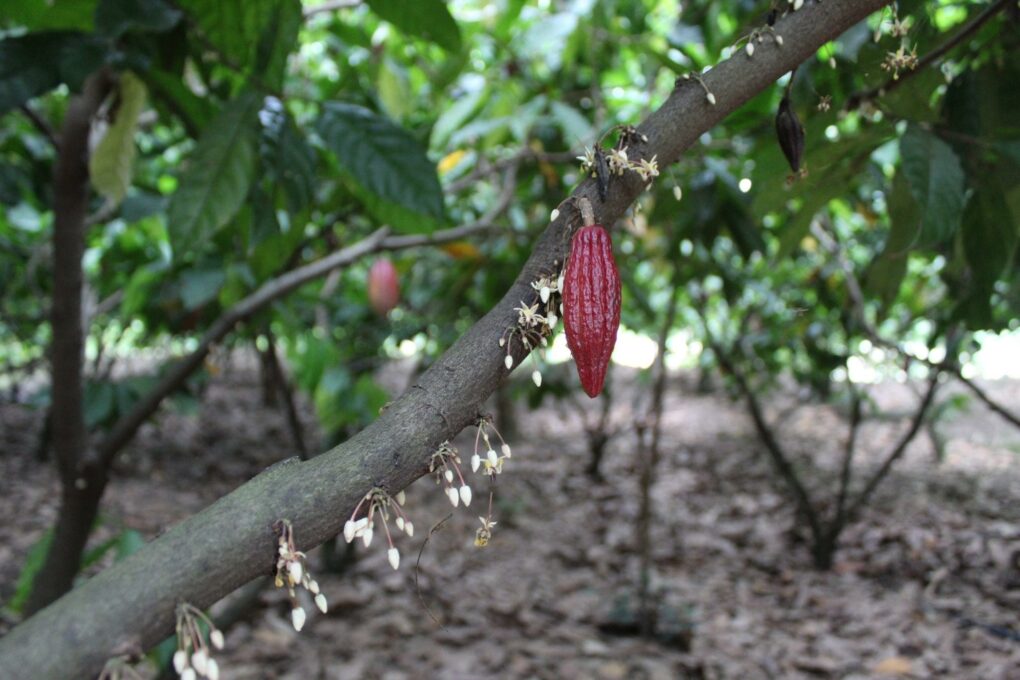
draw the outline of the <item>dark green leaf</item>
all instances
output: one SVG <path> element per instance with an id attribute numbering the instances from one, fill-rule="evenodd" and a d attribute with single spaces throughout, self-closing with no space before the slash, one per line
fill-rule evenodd
<path id="1" fill-rule="evenodd" d="M 70 32 L 42 32 L 0 39 L 0 115 L 54 88 L 62 82 L 66 82 L 74 89 L 79 88 L 83 77 L 99 66 L 102 56 L 89 48 L 93 40 L 82 34 Z"/>
<path id="2" fill-rule="evenodd" d="M 117 547 L 117 559 L 119 560 L 129 556 L 139 550 L 145 543 L 144 537 L 138 531 L 131 529 L 126 529 L 118 536 Z"/>
<path id="3" fill-rule="evenodd" d="M 100 382 L 88 381 L 85 386 L 85 421 L 88 428 L 93 429 L 111 420 L 115 414 L 115 396 L 116 386 L 110 382 Z"/>
<path id="4" fill-rule="evenodd" d="M 994 284 L 1012 261 L 1017 242 L 1017 225 L 1003 194 L 991 183 L 988 187 L 980 190 L 971 199 L 963 216 L 963 243 L 965 255 L 976 287 L 987 295 L 991 293 Z"/>
<path id="5" fill-rule="evenodd" d="M 298 43 L 298 35 L 303 18 L 300 0 L 279 0 L 272 9 L 272 19 L 264 28 L 259 40 L 256 58 L 256 69 L 261 83 L 270 88 L 281 88 L 288 57 Z"/>
<path id="6" fill-rule="evenodd" d="M 368 5 L 374 13 L 409 35 L 418 36 L 435 43 L 450 52 L 460 51 L 461 39 L 459 27 L 442 0 L 367 0 Z"/>
<path id="7" fill-rule="evenodd" d="M 171 244 L 177 257 L 194 251 L 227 223 L 235 215 L 247 196 L 255 165 L 255 121 L 259 98 L 251 94 L 246 94 L 229 104 L 202 134 L 178 189 L 172 196 L 168 210 L 168 228 Z"/>
<path id="8" fill-rule="evenodd" d="M 91 31 L 93 27 L 93 21 L 97 0 L 4 0 L 0 5 L 0 25 L 6 22 L 23 26 L 31 31 L 46 30 L 69 30 Z"/>
<path id="9" fill-rule="evenodd" d="M 181 17 L 181 12 L 162 0 L 100 0 L 95 12 L 95 28 L 97 32 L 111 38 L 117 38 L 127 32 L 164 32 L 174 27 Z"/>
<path id="10" fill-rule="evenodd" d="M 258 47 L 263 37 L 271 26 L 279 8 L 293 0 L 181 0 L 179 4 L 190 14 L 212 45 L 220 51 L 233 66 L 244 69 L 254 66 Z"/>
<path id="11" fill-rule="evenodd" d="M 435 165 L 427 156 L 417 141 L 406 131 L 385 118 L 363 107 L 343 102 L 327 103 L 318 124 L 318 130 L 356 186 L 359 196 L 378 219 L 389 222 L 396 228 L 405 231 L 431 230 L 443 215 L 443 199 Z"/>
<path id="12" fill-rule="evenodd" d="M 261 160 L 266 171 L 267 178 L 271 184 L 283 188 L 287 201 L 287 206 L 291 213 L 300 213 L 312 203 L 315 183 L 315 155 L 301 131 L 279 101 L 274 98 L 268 98 L 261 118 L 263 122 L 260 149 Z"/>
<path id="13" fill-rule="evenodd" d="M 896 296 L 906 272 L 911 247 L 917 238 L 920 227 L 920 212 L 917 204 L 912 197 L 906 180 L 902 173 L 898 173 L 894 179 L 891 190 L 887 197 L 890 231 L 880 255 L 872 264 L 868 271 L 864 284 L 867 291 L 876 296 L 887 306 Z"/>
<path id="14" fill-rule="evenodd" d="M 920 245 L 931 245 L 944 242 L 954 236 L 959 227 L 965 200 L 964 174 L 958 158 L 950 147 L 932 134 L 915 125 L 910 125 L 899 142 L 903 172 L 910 185 L 911 192 L 922 209 Z"/>
<path id="15" fill-rule="evenodd" d="M 181 298 L 186 310 L 196 309 L 215 298 L 226 280 L 226 276 L 222 268 L 202 269 L 190 270 L 182 274 L 180 286 Z"/>

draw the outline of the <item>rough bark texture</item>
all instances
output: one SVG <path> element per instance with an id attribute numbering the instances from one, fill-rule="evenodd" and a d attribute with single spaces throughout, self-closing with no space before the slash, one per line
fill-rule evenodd
<path id="1" fill-rule="evenodd" d="M 97 512 L 106 477 L 81 468 L 88 442 L 83 410 L 83 390 L 84 336 L 82 308 L 84 237 L 89 195 L 88 138 L 92 119 L 109 90 L 108 77 L 101 71 L 86 81 L 82 94 L 72 97 L 65 115 L 54 171 L 54 214 L 53 247 L 54 287 L 51 314 L 52 340 L 50 350 L 52 394 L 50 432 L 62 486 L 62 501 L 50 551 L 35 581 L 33 590 L 26 604 L 26 613 L 33 613 L 69 590 L 78 571 L 81 555 Z"/>
<path id="2" fill-rule="evenodd" d="M 516 318 L 514 307 L 535 296 L 529 283 L 554 269 L 554 260 L 563 261 L 567 218 L 575 218 L 574 211 L 565 208 L 539 239 L 528 262 L 504 298 L 368 428 L 344 444 L 307 462 L 292 461 L 276 465 L 123 561 L 92 578 L 0 639 L 0 677 L 78 678 L 96 674 L 113 650 L 131 641 L 146 649 L 173 631 L 175 603 L 182 600 L 204 608 L 272 567 L 275 545 L 272 523 L 281 517 L 291 520 L 303 551 L 336 534 L 359 498 L 375 484 L 395 492 L 425 474 L 427 457 L 441 443 L 475 421 L 479 407 L 506 375 L 499 339 Z M 638 128 L 650 140 L 632 149 L 633 157 L 657 155 L 661 166 L 668 165 L 718 121 L 814 53 L 818 47 L 884 5 L 884 0 L 848 0 L 811 5 L 777 22 L 776 28 L 784 37 L 783 48 L 766 43 L 750 60 L 741 52 L 703 77 L 718 103 L 710 107 L 701 88 L 693 81 L 682 86 Z M 574 194 L 591 200 L 599 223 L 612 225 L 645 187 L 634 173 L 615 179 L 605 201 L 599 199 L 594 182 L 586 181 Z M 524 358 L 518 347 L 514 366 Z"/>

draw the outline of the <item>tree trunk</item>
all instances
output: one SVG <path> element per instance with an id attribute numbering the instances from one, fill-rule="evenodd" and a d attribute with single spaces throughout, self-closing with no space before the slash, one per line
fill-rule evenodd
<path id="1" fill-rule="evenodd" d="M 84 235 L 89 196 L 88 143 L 91 121 L 109 90 L 110 83 L 105 71 L 89 76 L 81 94 L 71 98 L 64 121 L 54 173 L 54 214 L 53 247 L 54 286 L 51 316 L 52 341 L 50 349 L 52 401 L 50 411 L 51 442 L 59 470 L 62 487 L 62 502 L 51 548 L 34 582 L 32 592 L 26 604 L 26 613 L 31 614 L 45 606 L 71 588 L 105 484 L 105 470 L 84 471 L 81 466 L 88 442 L 83 406 L 84 335 L 82 313 Z"/>

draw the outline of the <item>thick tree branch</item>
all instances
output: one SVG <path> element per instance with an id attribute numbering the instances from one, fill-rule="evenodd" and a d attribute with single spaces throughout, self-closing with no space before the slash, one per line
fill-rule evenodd
<path id="1" fill-rule="evenodd" d="M 271 568 L 276 550 L 272 522 L 285 517 L 293 523 L 302 551 L 337 534 L 356 502 L 374 485 L 398 491 L 425 473 L 427 456 L 441 443 L 475 421 L 479 407 L 507 374 L 499 339 L 516 320 L 515 305 L 536 295 L 530 283 L 564 261 L 568 223 L 574 221 L 574 211 L 564 209 L 538 240 L 518 279 L 499 303 L 475 325 L 372 424 L 349 441 L 311 460 L 277 465 L 109 569 L 92 578 L 0 639 L 0 677 L 79 678 L 97 673 L 111 652 L 129 641 L 147 649 L 173 631 L 174 605 L 182 599 L 203 608 Z M 742 52 L 703 76 L 717 103 L 710 106 L 700 86 L 691 82 L 680 88 L 638 128 L 649 142 L 631 147 L 635 157 L 657 155 L 660 165 L 668 165 L 717 122 L 804 60 L 831 39 L 885 4 L 885 0 L 847 0 L 810 5 L 781 19 L 775 27 L 785 40 L 782 47 L 764 43 L 751 60 Z M 601 224 L 613 225 L 646 186 L 634 173 L 614 180 L 605 201 L 600 200 L 593 180 L 585 181 L 573 195 L 590 199 Z M 513 352 L 517 366 L 525 353 L 515 342 Z"/>

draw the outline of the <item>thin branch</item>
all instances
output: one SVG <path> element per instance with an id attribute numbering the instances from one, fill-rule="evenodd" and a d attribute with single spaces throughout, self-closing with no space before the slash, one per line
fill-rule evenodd
<path id="1" fill-rule="evenodd" d="M 638 454 L 641 465 L 640 481 L 641 499 L 638 519 L 639 553 L 641 563 L 639 579 L 639 619 L 642 635 L 649 636 L 654 632 L 656 607 L 652 606 L 650 588 L 652 561 L 651 529 L 652 511 L 651 489 L 660 457 L 661 422 L 667 374 L 665 358 L 669 333 L 675 324 L 680 288 L 679 267 L 674 267 L 671 295 L 668 304 L 666 316 L 657 343 L 658 352 L 652 368 L 653 384 L 651 400 L 645 417 L 637 429 L 638 445 Z M 648 439 L 644 436 L 649 429 Z"/>
<path id="2" fill-rule="evenodd" d="M 843 271 L 848 291 L 854 306 L 856 319 L 864 333 L 873 344 L 893 351 L 908 360 L 951 375 L 962 383 L 969 389 L 991 410 L 1020 429 L 1020 418 L 998 403 L 970 379 L 964 376 L 960 368 L 945 362 L 936 362 L 909 352 L 897 343 L 882 337 L 874 327 L 867 321 L 865 301 L 861 285 L 841 243 L 836 239 L 834 234 L 823 228 L 819 222 L 812 225 L 812 232 L 823 246 L 832 253 Z"/>
<path id="3" fill-rule="evenodd" d="M 960 29 L 950 38 L 943 43 L 920 58 L 914 68 L 889 79 L 883 84 L 864 91 L 852 94 L 847 100 L 845 110 L 852 110 L 858 108 L 863 102 L 870 101 L 885 95 L 902 85 L 905 80 L 924 71 L 928 67 L 974 34 L 989 20 L 1015 2 L 1015 0 L 997 0 Z"/>
<path id="4" fill-rule="evenodd" d="M 58 136 L 51 124 L 37 112 L 27 103 L 20 105 L 19 109 L 33 125 L 37 130 L 45 136 L 55 150 L 59 150 L 60 145 Z"/>
<path id="5" fill-rule="evenodd" d="M 551 153 L 538 152 L 530 148 L 526 148 L 512 156 L 491 162 L 479 163 L 465 176 L 452 181 L 444 188 L 444 192 L 451 195 L 456 194 L 467 188 L 475 185 L 479 180 L 510 167 L 519 165 L 524 162 L 538 161 L 552 163 L 561 163 L 573 161 L 577 154 L 571 151 Z"/>
<path id="6" fill-rule="evenodd" d="M 828 528 L 830 535 L 835 539 L 846 524 L 846 501 L 852 477 L 853 462 L 856 446 L 856 440 L 862 418 L 862 400 L 860 395 L 855 389 L 852 396 L 851 413 L 848 435 L 844 451 L 840 476 L 839 486 L 834 516 Z"/>
<path id="7" fill-rule="evenodd" d="M 293 384 L 283 368 L 277 349 L 275 335 L 267 323 L 263 333 L 267 341 L 268 346 L 265 352 L 272 382 L 283 402 L 285 414 L 294 444 L 302 460 L 308 460 L 309 452 L 304 440 L 303 427 L 295 404 Z"/>
<path id="8" fill-rule="evenodd" d="M 878 486 L 898 459 L 904 454 L 908 446 L 921 428 L 925 417 L 936 393 L 941 373 L 940 369 L 935 369 L 930 376 L 927 389 L 911 421 L 909 428 L 900 439 L 897 445 L 890 453 L 882 464 L 871 476 L 856 499 L 849 505 L 845 516 L 847 521 L 852 521 L 868 501 Z"/>
<path id="9" fill-rule="evenodd" d="M 0 677 L 79 677 L 97 674 L 114 649 L 128 639 L 147 649 L 174 630 L 174 604 L 183 600 L 203 609 L 238 587 L 269 570 L 277 545 L 272 523 L 285 516 L 300 530 L 300 550 L 307 550 L 337 534 L 357 502 L 375 485 L 396 492 L 422 476 L 428 455 L 475 420 L 481 404 L 507 375 L 499 339 L 518 317 L 513 309 L 535 292 L 530 284 L 564 258 L 573 210 L 565 209 L 534 242 L 532 254 L 503 298 L 426 371 L 371 424 L 348 441 L 308 462 L 279 463 L 129 556 L 97 574 L 0 639 Z M 709 129 L 828 42 L 884 5 L 886 0 L 847 0 L 811 4 L 778 20 L 775 28 L 785 39 L 782 47 L 764 43 L 750 61 L 742 54 L 718 64 L 701 78 L 714 95 L 715 105 L 709 103 L 702 88 L 685 81 L 637 129 L 649 142 L 634 145 L 633 159 L 657 157 L 661 168 L 673 163 Z M 613 225 L 648 185 L 631 172 L 615 179 L 603 201 L 593 180 L 585 179 L 572 195 L 590 199 L 601 224 Z M 519 367 L 526 350 L 516 344 L 511 355 Z M 74 644 L 53 644 L 53 640 L 74 640 Z"/>
<path id="10" fill-rule="evenodd" d="M 773 466 L 789 488 L 799 512 L 808 523 L 813 539 L 817 543 L 824 534 L 820 519 L 807 490 L 782 447 L 767 422 L 761 405 L 742 372 L 736 367 L 728 355 L 711 334 L 706 323 L 705 328 L 706 338 L 717 360 L 724 371 L 732 376 L 745 400 L 757 432 L 768 453 Z"/>
<path id="11" fill-rule="evenodd" d="M 444 243 L 461 239 L 490 228 L 494 217 L 504 210 L 510 198 L 506 199 L 477 221 L 457 227 L 424 235 L 388 236 L 388 228 L 381 228 L 363 240 L 314 262 L 281 275 L 271 280 L 229 309 L 209 327 L 194 350 L 175 364 L 154 387 L 125 414 L 95 448 L 92 462 L 106 466 L 121 449 L 131 440 L 138 429 L 158 408 L 164 399 L 181 387 L 190 375 L 202 365 L 205 358 L 216 344 L 220 343 L 237 324 L 301 286 L 341 267 L 346 266 L 368 254 Z"/>
<path id="12" fill-rule="evenodd" d="M 703 295 L 696 298 L 694 308 L 701 321 L 706 342 L 713 352 L 720 367 L 733 378 L 746 402 L 757 432 L 768 453 L 773 466 L 789 488 L 799 512 L 808 523 L 814 542 L 818 543 L 823 535 L 821 520 L 807 490 L 767 421 L 762 407 L 753 388 L 712 333 L 707 317 L 705 306 L 707 302 Z"/>

